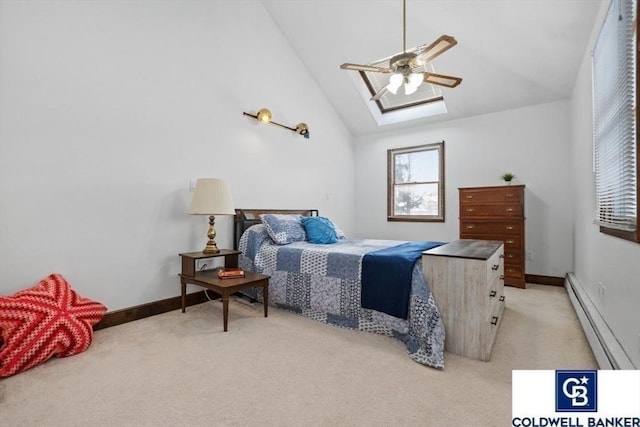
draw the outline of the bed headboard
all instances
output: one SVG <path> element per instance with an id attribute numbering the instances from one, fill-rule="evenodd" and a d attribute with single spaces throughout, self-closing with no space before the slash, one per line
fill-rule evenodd
<path id="1" fill-rule="evenodd" d="M 318 210 L 314 209 L 301 210 L 299 209 L 235 209 L 234 245 L 234 249 L 238 249 L 240 238 L 246 229 L 253 225 L 261 223 L 260 215 L 265 214 L 282 214 L 308 216 L 318 216 Z"/>

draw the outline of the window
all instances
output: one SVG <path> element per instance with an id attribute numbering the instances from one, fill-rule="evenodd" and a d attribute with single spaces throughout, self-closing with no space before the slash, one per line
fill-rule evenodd
<path id="1" fill-rule="evenodd" d="M 637 59 L 636 51 L 637 41 L 636 17 L 637 11 L 637 0 L 621 0 L 611 2 L 608 12 L 595 45 L 592 59 L 593 69 L 594 135 L 594 165 L 596 176 L 596 193 L 597 209 L 595 223 L 599 225 L 601 232 L 640 242 L 640 232 L 638 228 L 638 174 L 637 111 L 636 107 Z"/>
<path id="2" fill-rule="evenodd" d="M 423 221 L 444 222 L 444 142 L 432 144 L 388 150 L 388 221 Z"/>

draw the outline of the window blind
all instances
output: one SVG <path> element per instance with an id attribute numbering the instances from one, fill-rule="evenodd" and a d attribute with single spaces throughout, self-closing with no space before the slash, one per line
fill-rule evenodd
<path id="1" fill-rule="evenodd" d="M 634 232 L 637 227 L 637 190 L 636 97 L 636 46 L 635 19 L 637 11 L 637 0 L 612 0 L 592 55 L 594 118 L 594 162 L 596 178 L 596 195 L 597 203 L 596 224 L 606 227 Z"/>

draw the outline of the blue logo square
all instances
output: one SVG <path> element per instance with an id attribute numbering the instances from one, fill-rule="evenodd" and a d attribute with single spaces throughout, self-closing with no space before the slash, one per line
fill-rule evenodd
<path id="1" fill-rule="evenodd" d="M 597 412 L 597 370 L 556 370 L 555 390 L 556 398 L 556 412 Z"/>

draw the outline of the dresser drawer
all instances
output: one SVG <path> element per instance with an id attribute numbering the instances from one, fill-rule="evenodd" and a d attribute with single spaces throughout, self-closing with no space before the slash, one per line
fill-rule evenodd
<path id="1" fill-rule="evenodd" d="M 461 238 L 478 238 L 476 237 L 467 237 L 464 235 L 473 235 L 475 236 L 483 234 L 521 236 L 523 233 L 523 224 L 521 220 L 515 220 L 511 221 L 506 219 L 499 222 L 480 221 L 460 218 L 460 230 Z"/>
<path id="2" fill-rule="evenodd" d="M 504 302 L 504 298 L 500 299 L 496 297 L 495 302 L 492 306 L 491 311 L 487 315 L 486 324 L 490 331 L 495 328 L 501 319 L 499 318 L 503 313 Z M 493 335 L 491 332 L 488 335 Z"/>
<path id="3" fill-rule="evenodd" d="M 504 250 L 499 250 L 488 259 L 486 265 L 487 283 L 492 287 L 496 281 L 499 281 L 504 274 Z"/>
<path id="4" fill-rule="evenodd" d="M 489 216 L 510 217 L 508 216 L 522 217 L 524 214 L 522 205 L 517 203 L 505 203 L 501 204 L 489 203 L 475 203 L 471 204 L 466 204 L 460 207 L 460 217 L 478 217 Z"/>
<path id="5" fill-rule="evenodd" d="M 523 260 L 523 256 L 522 251 L 518 248 L 519 249 L 508 248 L 510 249 L 505 248 L 505 258 L 504 256 L 505 265 L 508 264 L 512 264 L 521 265 Z"/>
<path id="6" fill-rule="evenodd" d="M 496 303 L 496 301 L 504 301 L 504 285 L 502 275 L 502 271 L 500 271 L 500 276 L 494 278 L 489 282 L 490 284 L 488 288 L 487 294 L 488 300 L 488 306 L 493 307 Z M 493 310 L 494 309 L 490 309 L 489 312 Z"/>
<path id="7" fill-rule="evenodd" d="M 501 202 L 522 204 L 523 200 L 523 192 L 521 187 L 516 187 L 512 188 L 508 187 L 485 187 L 483 188 L 463 188 L 459 189 L 460 204 L 476 203 L 491 202 L 489 203 Z"/>
<path id="8" fill-rule="evenodd" d="M 494 299 L 491 309 L 486 315 L 483 323 L 482 340 L 485 346 L 483 350 L 483 354 L 480 355 L 479 360 L 488 361 L 491 359 L 491 352 L 499 326 L 501 322 L 504 313 L 505 301 L 504 297 Z"/>
<path id="9" fill-rule="evenodd" d="M 519 235 L 514 235 L 512 236 L 504 236 L 496 237 L 497 239 L 505 241 L 504 242 L 505 246 L 505 251 L 507 248 L 511 251 L 515 249 L 517 250 L 521 250 L 523 246 L 522 243 L 522 237 Z"/>
<path id="10" fill-rule="evenodd" d="M 523 272 L 522 267 L 521 265 L 513 264 L 506 264 L 505 262 L 504 272 L 505 280 L 508 284 L 509 278 L 522 279 L 524 276 Z"/>
<path id="11" fill-rule="evenodd" d="M 512 252 L 516 250 L 522 251 L 522 240 L 521 236 L 517 235 L 504 235 L 486 234 L 464 233 L 469 235 L 473 234 L 473 237 L 467 237 L 470 238 L 482 240 L 501 240 L 504 242 L 504 246 L 505 252 Z"/>

